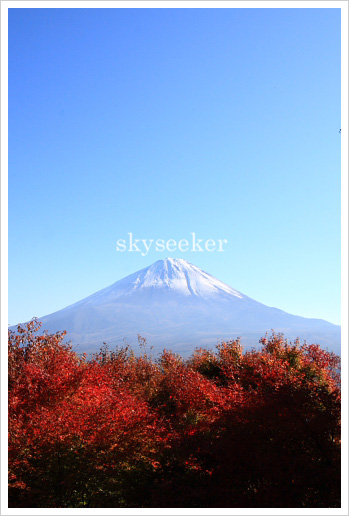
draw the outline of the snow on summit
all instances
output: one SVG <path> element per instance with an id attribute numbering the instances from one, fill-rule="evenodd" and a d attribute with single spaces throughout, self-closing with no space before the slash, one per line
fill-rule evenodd
<path id="1" fill-rule="evenodd" d="M 197 296 L 206 297 L 222 293 L 224 292 L 237 297 L 242 298 L 241 294 L 227 285 L 183 259 L 166 258 L 168 259 L 158 261 L 149 267 L 140 271 L 134 283 L 134 288 L 163 288 L 170 289 L 180 294 L 187 296 L 193 295 Z"/>
<path id="2" fill-rule="evenodd" d="M 207 300 L 221 298 L 228 298 L 242 299 L 245 297 L 239 292 L 192 264 L 183 259 L 169 258 L 157 261 L 148 267 L 138 271 L 118 281 L 106 288 L 79 302 L 78 304 L 85 302 L 96 304 L 108 302 L 114 302 L 121 298 L 125 299 L 133 297 L 137 295 L 143 299 L 149 296 L 155 301 L 158 297 L 159 303 L 165 297 L 172 295 L 177 297 L 184 297 L 188 299 L 192 297 L 199 299 Z"/>

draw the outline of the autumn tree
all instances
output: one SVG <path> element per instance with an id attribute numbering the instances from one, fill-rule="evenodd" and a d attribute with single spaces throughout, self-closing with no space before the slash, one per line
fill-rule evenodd
<path id="1" fill-rule="evenodd" d="M 340 507 L 340 362 L 337 356 L 314 345 L 288 342 L 283 335 L 273 333 L 261 339 L 259 349 L 245 352 L 239 339 L 220 343 L 215 350 L 197 349 L 187 361 L 166 349 L 157 359 L 152 357 L 143 338 L 139 339 L 141 351 L 137 354 L 126 346 L 110 350 L 106 344 L 89 361 L 86 355 L 78 356 L 64 340 L 65 332 L 38 334 L 39 324 L 34 320 L 9 335 L 9 507 L 254 507 L 287 508 Z"/>

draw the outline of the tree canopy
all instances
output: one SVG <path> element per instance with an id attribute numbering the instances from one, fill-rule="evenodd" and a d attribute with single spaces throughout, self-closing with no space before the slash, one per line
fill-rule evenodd
<path id="1" fill-rule="evenodd" d="M 127 347 L 110 350 L 106 345 L 88 361 L 86 355 L 79 356 L 69 344 L 63 343 L 65 333 L 37 335 L 39 324 L 34 320 L 9 335 L 9 507 L 216 507 L 295 508 L 340 507 L 340 358 L 316 345 L 289 341 L 282 335 L 273 333 L 262 338 L 258 349 L 244 352 L 239 340 L 220 343 L 214 351 L 198 348 L 187 361 L 166 349 L 156 360 L 149 355 L 145 340 L 140 338 L 141 354 L 137 356 Z"/>

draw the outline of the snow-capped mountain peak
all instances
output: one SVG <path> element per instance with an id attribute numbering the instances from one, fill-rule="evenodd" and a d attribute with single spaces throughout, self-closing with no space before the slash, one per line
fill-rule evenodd
<path id="1" fill-rule="evenodd" d="M 190 263 L 183 259 L 167 258 L 164 260 L 159 260 L 147 268 L 136 273 L 136 278 L 132 281 L 133 289 L 169 289 L 179 294 L 186 296 L 196 296 L 207 297 L 223 293 L 242 298 L 242 294 Z"/>
<path id="2" fill-rule="evenodd" d="M 112 345 L 123 343 L 125 338 L 133 343 L 138 333 L 147 338 L 158 351 L 170 346 L 182 353 L 190 354 L 197 345 L 215 345 L 220 338 L 229 339 L 242 335 L 243 343 L 255 345 L 261 336 L 271 329 L 284 332 L 288 338 L 313 338 L 335 349 L 340 349 L 340 328 L 325 321 L 294 316 L 276 308 L 268 307 L 237 291 L 211 275 L 183 259 L 168 258 L 156 262 L 73 304 L 54 313 L 41 318 L 42 329 L 52 332 L 67 330 L 67 339 L 80 345 L 80 351 L 96 351 L 104 341 Z"/>
<path id="3" fill-rule="evenodd" d="M 106 288 L 79 302 L 79 303 L 99 304 L 100 301 L 107 302 L 114 302 L 119 298 L 125 296 L 128 298 L 141 295 L 143 299 L 150 296 L 161 301 L 163 295 L 167 296 L 170 293 L 177 297 L 204 299 L 202 300 L 214 299 L 218 297 L 241 299 L 245 297 L 239 292 L 192 264 L 183 259 L 167 258 L 166 259 L 157 261 L 151 265 L 128 276 L 118 281 Z"/>

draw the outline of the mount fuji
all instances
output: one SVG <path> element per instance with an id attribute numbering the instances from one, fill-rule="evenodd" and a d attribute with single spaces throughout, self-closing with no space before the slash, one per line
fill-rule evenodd
<path id="1" fill-rule="evenodd" d="M 42 329 L 51 332 L 67 330 L 66 340 L 71 341 L 77 352 L 94 353 L 106 341 L 110 347 L 127 343 L 136 351 L 139 334 L 146 339 L 156 354 L 166 348 L 185 356 L 190 355 L 197 346 L 212 348 L 222 339 L 231 339 L 241 336 L 241 341 L 245 348 L 257 347 L 260 338 L 273 329 L 277 332 L 282 332 L 290 340 L 295 338 L 306 339 L 308 343 L 317 343 L 339 354 L 341 327 L 320 319 L 311 319 L 289 314 L 281 310 L 261 304 L 229 286 L 192 264 L 182 259 L 167 258 L 156 262 L 148 267 L 126 277 L 88 297 L 63 309 L 39 319 L 42 323 Z"/>

